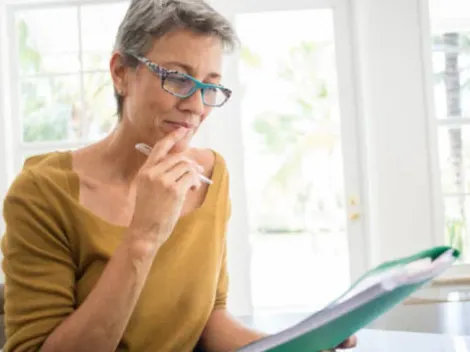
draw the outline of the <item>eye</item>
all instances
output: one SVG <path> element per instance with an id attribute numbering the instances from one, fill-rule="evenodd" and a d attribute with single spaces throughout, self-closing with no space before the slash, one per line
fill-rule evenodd
<path id="1" fill-rule="evenodd" d="M 185 75 L 179 73 L 171 72 L 165 77 L 165 79 L 163 84 L 163 88 L 170 92 L 180 96 L 188 96 L 193 90 L 195 83 L 190 78 Z"/>
<path id="2" fill-rule="evenodd" d="M 169 82 L 183 85 L 192 82 L 190 79 L 183 75 L 175 73 L 169 73 L 166 78 Z"/>

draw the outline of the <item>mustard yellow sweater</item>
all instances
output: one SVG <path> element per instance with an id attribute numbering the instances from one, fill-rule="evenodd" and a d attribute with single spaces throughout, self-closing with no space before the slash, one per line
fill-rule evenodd
<path id="1" fill-rule="evenodd" d="M 121 241 L 125 228 L 108 223 L 79 204 L 79 176 L 72 171 L 71 152 L 55 152 L 30 158 L 26 162 L 23 169 L 10 188 L 4 202 L 4 217 L 6 224 L 6 232 L 2 240 L 3 268 L 5 275 L 5 320 L 7 341 L 4 352 L 37 351 L 50 333 L 84 301 L 99 278 L 107 262 Z M 226 305 L 228 282 L 226 264 L 225 232 L 230 210 L 228 191 L 228 173 L 221 155 L 217 155 L 212 178 L 213 182 L 201 207 L 179 219 L 173 234 L 157 254 L 143 290 L 119 346 L 118 351 L 144 352 L 191 351 L 195 346 L 212 311 Z"/>

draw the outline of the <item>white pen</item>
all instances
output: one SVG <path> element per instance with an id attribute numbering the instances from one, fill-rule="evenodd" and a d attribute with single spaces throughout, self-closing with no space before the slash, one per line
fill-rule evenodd
<path id="1" fill-rule="evenodd" d="M 148 156 L 151 153 L 152 149 L 151 147 L 146 144 L 142 143 L 140 143 L 135 146 L 135 147 L 137 150 Z M 199 174 L 199 176 L 202 182 L 203 182 L 210 185 L 213 184 L 213 181 L 201 174 Z"/>

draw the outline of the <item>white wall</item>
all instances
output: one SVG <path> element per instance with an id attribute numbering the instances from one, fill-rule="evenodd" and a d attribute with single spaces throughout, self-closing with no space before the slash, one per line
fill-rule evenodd
<path id="1" fill-rule="evenodd" d="M 6 50 L 5 43 L 5 23 L 6 23 L 4 7 L 4 2 L 0 0 L 0 200 L 2 200 L 7 188 L 7 184 L 8 172 L 6 156 L 6 148 L 7 144 L 6 137 L 6 126 L 4 117 L 5 107 L 5 101 L 4 103 L 6 80 L 4 73 L 5 55 Z M 2 220 L 0 220 L 0 234 L 2 234 L 4 230 L 4 225 Z M 2 210 L 3 201 L 0 201 L 0 213 Z M 1 259 L 1 252 L 0 257 Z"/>
<path id="2" fill-rule="evenodd" d="M 423 49 L 429 34 L 426 9 L 421 0 L 353 0 L 358 64 L 358 81 L 362 98 L 361 102 L 367 148 L 366 152 L 369 196 L 369 211 L 370 231 L 368 249 L 372 264 L 411 253 L 435 245 L 437 237 L 441 236 L 436 224 L 435 203 L 441 197 L 432 177 L 432 164 L 430 156 L 430 140 L 429 133 L 433 126 L 428 125 L 435 119 L 430 108 L 425 69 L 426 65 Z"/>

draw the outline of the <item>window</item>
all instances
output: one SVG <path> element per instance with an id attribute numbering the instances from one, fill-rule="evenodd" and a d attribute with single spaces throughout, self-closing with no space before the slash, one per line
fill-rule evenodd
<path id="1" fill-rule="evenodd" d="M 464 0 L 455 0 L 448 2 L 433 0 L 430 3 L 432 31 L 432 61 L 434 77 L 434 102 L 438 123 L 439 162 L 441 174 L 441 180 L 445 213 L 445 240 L 447 244 L 457 247 L 463 251 L 462 261 L 468 263 L 470 259 L 470 4 Z"/>
<path id="2" fill-rule="evenodd" d="M 74 148 L 101 137 L 113 127 L 117 119 L 112 85 L 108 68 L 108 64 L 117 28 L 129 3 L 121 1 L 113 3 L 61 4 L 10 5 L 8 34 L 11 50 L 10 59 L 12 92 L 17 93 L 12 96 L 12 130 L 13 150 L 17 151 L 14 156 L 15 172 L 21 167 L 25 157 L 55 149 Z M 106 17 L 106 25 L 101 21 Z"/>

